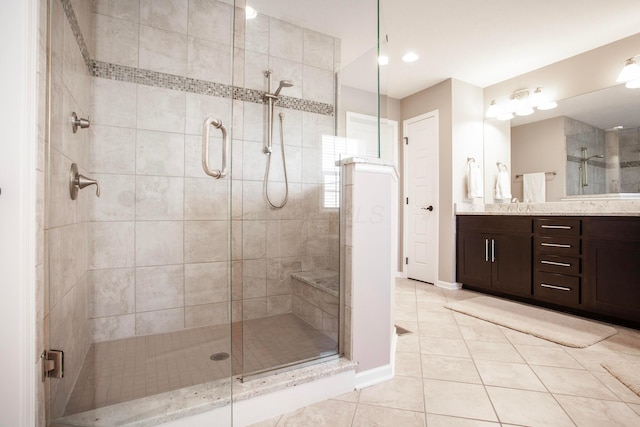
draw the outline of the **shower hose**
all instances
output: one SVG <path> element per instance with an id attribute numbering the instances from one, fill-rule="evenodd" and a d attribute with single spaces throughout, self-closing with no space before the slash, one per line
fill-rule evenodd
<path id="1" fill-rule="evenodd" d="M 285 148 L 284 141 L 283 128 L 284 114 L 279 112 L 280 133 L 280 137 L 281 153 L 284 175 L 285 183 L 285 195 L 283 200 L 281 204 L 276 204 L 271 201 L 269 194 L 269 184 L 270 166 L 272 154 L 270 153 L 267 157 L 266 169 L 265 174 L 265 193 L 266 199 L 270 207 L 275 209 L 279 209 L 285 206 L 287 202 L 288 198 L 288 180 L 285 156 Z M 273 121 L 273 113 L 271 116 Z M 273 135 L 270 135 L 271 140 Z"/>

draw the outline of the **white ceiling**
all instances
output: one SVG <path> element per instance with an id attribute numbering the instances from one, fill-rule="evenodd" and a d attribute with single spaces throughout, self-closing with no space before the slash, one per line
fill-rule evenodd
<path id="1" fill-rule="evenodd" d="M 380 0 L 381 34 L 388 35 L 389 42 L 381 46 L 390 58 L 390 63 L 381 70 L 383 77 L 382 90 L 391 97 L 401 99 L 449 78 L 454 78 L 482 87 L 488 86 L 640 32 L 640 0 Z M 375 73 L 363 72 L 362 65 L 371 69 L 371 61 L 375 61 L 376 0 L 249 0 L 259 12 L 268 9 L 267 14 L 340 38 L 342 42 L 342 64 L 351 64 L 343 74 L 343 82 L 362 89 L 375 89 Z M 400 58 L 408 49 L 420 54 L 420 60 L 410 64 L 401 63 Z"/>

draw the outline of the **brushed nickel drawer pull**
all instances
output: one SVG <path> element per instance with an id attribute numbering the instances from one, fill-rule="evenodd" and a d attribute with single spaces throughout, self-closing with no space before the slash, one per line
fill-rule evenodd
<path id="1" fill-rule="evenodd" d="M 488 262 L 489 260 L 489 240 L 487 239 L 485 239 L 485 262 Z"/>
<path id="2" fill-rule="evenodd" d="M 573 228 L 571 226 L 557 225 L 541 225 L 541 228 L 550 229 L 556 229 L 569 230 Z"/>
<path id="3" fill-rule="evenodd" d="M 540 263 L 542 264 L 558 266 L 565 267 L 571 267 L 571 264 L 569 263 L 558 262 L 543 260 L 541 260 Z"/>
<path id="4" fill-rule="evenodd" d="M 566 291 L 571 291 L 571 288 L 567 287 L 551 285 L 543 283 L 541 283 L 540 286 L 546 288 L 550 288 L 550 289 Z"/>
<path id="5" fill-rule="evenodd" d="M 541 245 L 542 246 L 549 247 L 566 248 L 570 248 L 573 247 L 569 244 L 564 244 L 550 243 L 546 243 L 542 242 Z"/>

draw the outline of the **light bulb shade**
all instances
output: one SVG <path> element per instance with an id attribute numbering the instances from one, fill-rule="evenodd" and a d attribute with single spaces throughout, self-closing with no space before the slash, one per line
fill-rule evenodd
<path id="1" fill-rule="evenodd" d="M 505 112 L 501 112 L 497 117 L 498 120 L 505 121 L 510 120 L 514 118 L 514 116 L 511 112 L 507 111 Z"/>
<path id="2" fill-rule="evenodd" d="M 624 83 L 634 80 L 640 79 L 640 66 L 632 59 L 626 59 L 624 67 L 620 73 L 616 81 L 619 83 L 626 82 Z"/>
<path id="3" fill-rule="evenodd" d="M 555 101 L 548 101 L 544 103 L 537 106 L 537 109 L 540 110 L 549 110 L 553 109 L 557 107 L 557 102 Z"/>
<path id="4" fill-rule="evenodd" d="M 534 111 L 533 107 L 526 105 L 523 104 L 515 113 L 518 116 L 526 116 L 530 115 L 534 113 Z"/>
<path id="5" fill-rule="evenodd" d="M 625 85 L 627 88 L 634 89 L 640 88 L 640 78 L 633 80 L 627 82 Z"/>
<path id="6" fill-rule="evenodd" d="M 541 104 L 544 104 L 546 101 L 546 97 L 543 93 L 541 88 L 536 88 L 536 89 L 530 97 L 530 104 L 532 107 L 536 107 Z"/>
<path id="7" fill-rule="evenodd" d="M 508 107 L 507 108 L 509 112 L 513 113 L 519 110 L 522 106 L 522 102 L 516 95 L 512 96 L 508 103 Z"/>
<path id="8" fill-rule="evenodd" d="M 388 65 L 389 61 L 389 59 L 388 57 L 384 55 L 380 55 L 378 58 L 378 64 L 381 65 Z"/>
<path id="9" fill-rule="evenodd" d="M 496 104 L 495 100 L 492 100 L 490 105 L 488 109 L 487 108 L 486 117 L 489 118 L 496 118 L 499 113 L 499 108 L 498 104 Z"/>

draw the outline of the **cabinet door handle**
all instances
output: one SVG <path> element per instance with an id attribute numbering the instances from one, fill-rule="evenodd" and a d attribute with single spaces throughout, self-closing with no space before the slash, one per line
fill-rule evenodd
<path id="1" fill-rule="evenodd" d="M 543 243 L 545 242 L 539 244 L 542 246 L 548 247 L 567 248 L 571 248 L 571 246 L 570 244 L 566 244 L 548 243 Z"/>
<path id="2" fill-rule="evenodd" d="M 562 286 L 558 286 L 542 283 L 541 282 L 540 286 L 546 288 L 555 289 L 553 290 L 570 291 L 571 289 L 572 288 Z"/>
<path id="3" fill-rule="evenodd" d="M 541 228 L 550 229 L 556 229 L 569 230 L 573 228 L 571 226 L 559 225 L 541 225 Z"/>
<path id="4" fill-rule="evenodd" d="M 488 239 L 485 239 L 485 262 L 488 262 L 489 260 L 489 243 Z"/>
<path id="5" fill-rule="evenodd" d="M 495 262 L 495 240 L 493 239 L 491 239 L 491 261 L 492 263 Z"/>
<path id="6" fill-rule="evenodd" d="M 542 264 L 558 266 L 565 267 L 571 267 L 571 264 L 569 263 L 558 262 L 543 260 L 541 260 L 540 263 Z"/>

